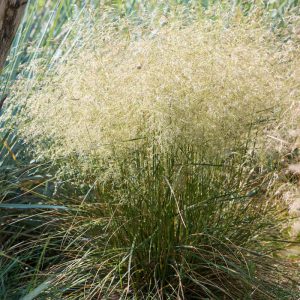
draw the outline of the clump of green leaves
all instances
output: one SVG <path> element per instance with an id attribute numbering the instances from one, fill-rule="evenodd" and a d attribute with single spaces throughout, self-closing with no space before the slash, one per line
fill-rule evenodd
<path id="1" fill-rule="evenodd" d="M 253 150 L 253 145 L 247 145 L 246 141 L 236 151 L 236 155 L 224 161 L 222 157 L 216 157 L 211 161 L 207 161 L 207 152 L 201 147 L 179 143 L 168 153 L 161 154 L 156 147 L 152 145 L 151 152 L 140 150 L 118 162 L 121 176 L 105 182 L 96 181 L 84 197 L 75 201 L 76 193 L 72 198 L 72 203 L 78 205 L 66 236 L 73 239 L 68 249 L 76 249 L 77 257 L 62 265 L 65 269 L 58 273 L 55 282 L 57 287 L 68 287 L 61 297 L 65 299 L 86 299 L 118 297 L 124 299 L 197 299 L 201 298 L 220 299 L 239 299 L 245 297 L 256 299 L 290 299 L 296 292 L 292 278 L 293 266 L 273 256 L 281 245 L 275 241 L 284 238 L 283 230 L 288 220 L 287 211 L 284 204 L 273 196 L 277 186 L 274 170 L 260 169 L 256 168 L 255 156 L 249 156 L 245 150 Z"/>

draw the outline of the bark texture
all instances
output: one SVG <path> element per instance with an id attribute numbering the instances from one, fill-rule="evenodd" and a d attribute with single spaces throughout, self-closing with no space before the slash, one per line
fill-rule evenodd
<path id="1" fill-rule="evenodd" d="M 7 57 L 12 43 L 17 30 L 20 24 L 27 2 L 27 0 L 0 0 L 0 72 L 3 67 Z"/>

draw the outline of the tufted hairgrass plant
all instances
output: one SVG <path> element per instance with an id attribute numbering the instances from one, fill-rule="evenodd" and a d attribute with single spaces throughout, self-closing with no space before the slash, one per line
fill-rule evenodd
<path id="1" fill-rule="evenodd" d="M 0 265 L 1 297 L 29 300 L 38 297 L 53 299 L 299 299 L 295 267 L 277 256 L 277 251 L 283 247 L 289 220 L 287 204 L 281 198 L 283 161 L 286 149 L 278 146 L 278 142 L 288 138 L 287 129 L 297 127 L 298 117 L 295 113 L 298 106 L 299 88 L 298 76 L 299 56 L 296 34 L 285 39 L 261 20 L 261 10 L 244 4 L 229 8 L 222 2 L 212 7 L 198 6 L 191 0 L 178 5 L 173 1 L 162 7 L 154 1 L 112 2 L 113 9 L 105 9 L 97 14 L 87 8 L 77 15 L 76 1 L 56 2 L 56 10 L 44 12 L 52 25 L 41 30 L 43 23 L 24 23 L 22 28 L 37 34 L 37 48 L 44 46 L 36 55 L 25 45 L 14 48 L 4 75 L 9 85 L 19 77 L 12 88 L 2 120 L 7 127 L 16 130 L 18 139 L 27 150 L 24 159 L 34 159 L 25 168 L 4 136 L 2 153 L 17 165 L 16 169 L 8 167 L 5 175 L 1 175 L 1 234 Z M 266 9 L 275 9 L 281 23 L 286 6 L 293 9 L 294 1 L 284 5 L 278 2 L 266 4 Z M 16 54 L 23 46 L 29 51 L 22 58 L 29 63 L 19 72 Z M 36 14 L 31 5 L 27 16 Z"/>

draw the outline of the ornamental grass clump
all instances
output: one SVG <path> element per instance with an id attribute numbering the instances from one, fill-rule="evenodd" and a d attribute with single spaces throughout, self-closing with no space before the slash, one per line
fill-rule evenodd
<path id="1" fill-rule="evenodd" d="M 57 176 L 55 195 L 69 210 L 56 225 L 61 227 L 52 238 L 60 241 L 63 257 L 41 271 L 51 275 L 51 284 L 46 290 L 58 299 L 291 299 L 298 297 L 292 266 L 275 256 L 277 249 L 282 247 L 288 221 L 288 207 L 281 199 L 281 175 L 283 154 L 274 145 L 274 141 L 281 140 L 293 115 L 293 108 L 298 105 L 299 85 L 296 75 L 299 55 L 292 41 L 284 45 L 260 23 L 242 18 L 230 21 L 226 18 L 200 19 L 193 17 L 189 22 L 167 19 L 155 28 L 123 22 L 104 25 L 96 22 L 95 29 L 74 53 L 32 89 L 27 90 L 31 81 L 20 81 L 13 98 L 22 106 L 16 121 L 20 135 L 30 149 L 30 153 L 40 162 L 51 162 Z"/>

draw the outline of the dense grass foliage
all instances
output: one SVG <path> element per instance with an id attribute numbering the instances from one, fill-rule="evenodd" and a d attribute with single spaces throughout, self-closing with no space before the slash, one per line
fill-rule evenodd
<path id="1" fill-rule="evenodd" d="M 298 178 L 285 171 L 289 163 L 297 161 L 299 137 L 299 47 L 297 1 L 255 3 L 206 1 L 105 1 L 101 4 L 90 1 L 42 1 L 31 2 L 1 80 L 1 94 L 9 94 L 1 119 L 0 175 L 0 299 L 299 299 L 298 267 L 277 254 L 287 245 L 290 224 L 289 203 L 284 197 L 284 192 L 294 186 Z"/>
<path id="2" fill-rule="evenodd" d="M 125 161 L 119 161 L 122 174 L 119 179 L 104 183 L 95 184 L 94 191 L 84 198 L 70 228 L 69 236 L 77 236 L 72 248 L 79 249 L 84 257 L 70 261 L 67 268 L 57 277 L 57 284 L 67 286 L 76 292 L 66 293 L 62 298 L 71 299 L 91 299 L 105 297 L 148 299 L 223 299 L 241 299 L 245 297 L 256 299 L 289 299 L 294 296 L 293 285 L 288 279 L 293 269 L 272 256 L 276 247 L 272 240 L 283 238 L 284 223 L 277 220 L 287 220 L 287 211 L 284 206 L 272 196 L 276 185 L 273 171 L 250 173 L 254 162 L 244 156 L 233 158 L 225 164 L 217 158 L 209 164 L 201 163 L 207 154 L 204 149 L 184 144 L 165 155 L 159 154 L 154 147 L 150 158 L 148 152 L 139 150 L 131 157 L 126 156 Z"/>

